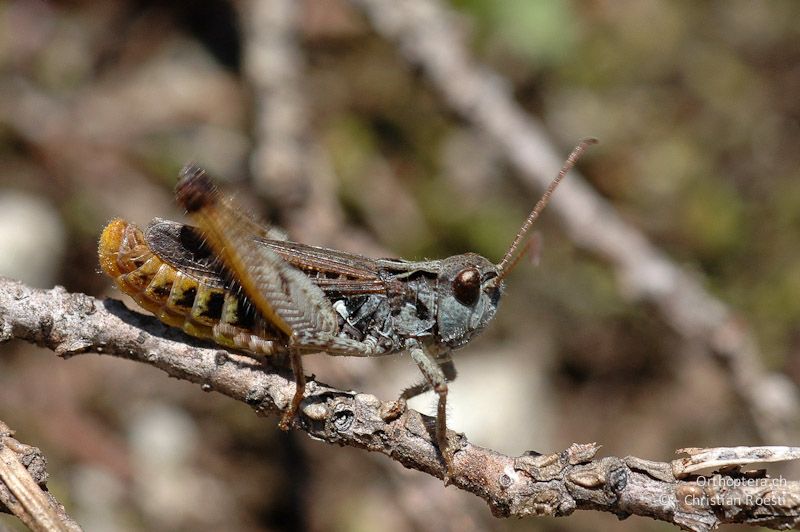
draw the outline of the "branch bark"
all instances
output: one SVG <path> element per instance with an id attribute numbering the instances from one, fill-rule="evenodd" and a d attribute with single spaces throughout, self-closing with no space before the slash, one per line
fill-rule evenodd
<path id="1" fill-rule="evenodd" d="M 670 462 L 652 462 L 633 457 L 596 457 L 597 444 L 575 444 L 560 453 L 546 455 L 530 452 L 516 458 L 471 444 L 462 434 L 448 434 L 456 451 L 453 484 L 486 500 L 495 516 L 570 515 L 576 509 L 606 511 L 623 518 L 633 515 L 646 516 L 672 523 L 686 530 L 708 531 L 723 523 L 743 523 L 782 530 L 800 525 L 800 482 L 768 478 L 763 472 L 742 474 L 734 465 L 796 458 L 800 450 L 793 448 L 736 448 L 732 454 L 723 450 L 686 450 L 692 457 Z M 249 405 L 259 415 L 276 414 L 290 401 L 295 387 L 290 372 L 199 342 L 151 318 L 129 310 L 119 301 L 98 299 L 58 287 L 50 290 L 34 289 L 16 281 L 0 278 L 0 342 L 17 338 L 51 349 L 64 358 L 86 353 L 100 353 L 141 362 L 159 368 L 171 376 L 200 384 L 205 391 L 213 390 Z M 441 478 L 444 470 L 433 442 L 435 419 L 410 410 L 394 421 L 384 422 L 380 412 L 388 406 L 372 395 L 337 389 L 315 380 L 309 380 L 306 397 L 293 427 L 315 439 L 382 453 L 407 467 Z M 727 470 L 700 483 L 694 474 L 706 459 L 709 465 L 725 463 Z"/>

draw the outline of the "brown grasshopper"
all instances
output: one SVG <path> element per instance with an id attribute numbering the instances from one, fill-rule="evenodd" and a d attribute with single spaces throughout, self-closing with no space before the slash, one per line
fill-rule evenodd
<path id="1" fill-rule="evenodd" d="M 184 168 L 176 188 L 176 200 L 189 213 L 198 228 L 157 218 L 143 231 L 119 218 L 105 227 L 99 245 L 99 261 L 104 271 L 130 296 L 168 325 L 179 327 L 191 335 L 212 340 L 221 345 L 259 355 L 289 357 L 295 378 L 296 391 L 278 426 L 287 431 L 304 396 L 305 382 L 302 360 L 304 354 L 323 352 L 331 355 L 369 357 L 408 351 L 426 380 L 405 390 L 384 416 L 391 420 L 403 413 L 407 400 L 431 389 L 438 395 L 436 441 L 445 465 L 445 478 L 453 477 L 453 450 L 448 446 L 446 420 L 447 383 L 456 377 L 450 352 L 467 344 L 494 317 L 506 279 L 528 246 L 524 243 L 531 227 L 558 184 L 593 139 L 583 139 L 576 147 L 522 226 L 502 260 L 497 265 L 472 252 L 441 259 L 417 262 L 399 259 L 375 259 L 286 240 L 274 229 L 259 225 L 234 204 L 222 196 L 203 170 L 190 165 Z"/>

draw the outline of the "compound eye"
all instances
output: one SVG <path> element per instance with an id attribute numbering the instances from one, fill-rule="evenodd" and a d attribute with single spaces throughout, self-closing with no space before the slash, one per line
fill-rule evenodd
<path id="1" fill-rule="evenodd" d="M 453 294 L 458 301 L 467 306 L 472 306 L 478 301 L 481 288 L 480 273 L 475 267 L 470 267 L 462 270 L 457 274 L 452 283 Z"/>

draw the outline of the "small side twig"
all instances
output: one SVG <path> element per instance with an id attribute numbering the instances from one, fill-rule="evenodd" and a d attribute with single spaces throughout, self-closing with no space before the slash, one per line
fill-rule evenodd
<path id="1" fill-rule="evenodd" d="M 13 437 L 13 432 L 0 420 L 0 512 L 11 513 L 21 520 L 27 527 L 34 531 L 53 531 L 74 532 L 81 531 L 79 525 L 68 516 L 64 508 L 46 489 L 47 474 L 46 469 L 46 460 L 39 449 L 21 443 Z"/>
<path id="2" fill-rule="evenodd" d="M 597 457 L 597 444 L 574 444 L 560 453 L 544 455 L 532 452 L 516 458 L 471 444 L 464 436 L 451 432 L 448 436 L 456 450 L 454 485 L 486 500 L 495 516 L 568 515 L 577 509 L 611 512 L 623 518 L 632 515 L 646 516 L 672 523 L 686 530 L 708 531 L 723 523 L 743 523 L 779 529 L 800 526 L 800 482 L 769 478 L 763 473 L 741 473 L 732 467 L 700 484 L 695 477 L 674 474 L 683 462 L 669 463 L 653 462 L 633 457 Z M 59 287 L 49 290 L 34 289 L 16 281 L 0 278 L 0 341 L 17 338 L 48 347 L 64 358 L 83 353 L 95 352 L 142 362 L 159 368 L 171 376 L 197 383 L 249 405 L 260 415 L 278 412 L 287 405 L 295 389 L 289 370 L 276 369 L 214 347 L 205 346 L 147 316 L 129 310 L 116 300 L 101 301 L 83 294 L 71 294 Z M 388 406 L 372 395 L 337 389 L 315 380 L 309 380 L 306 397 L 293 426 L 317 440 L 379 452 L 409 468 L 442 478 L 443 467 L 433 441 L 435 419 L 410 410 L 389 423 L 380 415 Z M 740 465 L 765 455 L 740 451 L 735 456 Z M 800 450 L 783 447 L 786 459 L 796 455 Z M 712 461 L 720 457 L 720 450 L 712 450 Z M 697 449 L 692 451 L 701 463 L 704 459 Z M 758 482 L 741 482 L 745 477 Z"/>

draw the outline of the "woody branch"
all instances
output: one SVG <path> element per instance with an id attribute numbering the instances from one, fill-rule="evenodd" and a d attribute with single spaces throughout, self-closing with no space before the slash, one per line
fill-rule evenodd
<path id="1" fill-rule="evenodd" d="M 661 463 L 630 457 L 596 457 L 597 444 L 574 444 L 558 454 L 529 453 L 517 458 L 471 444 L 463 436 L 452 432 L 449 436 L 456 444 L 454 485 L 486 500 L 495 516 L 568 515 L 577 509 L 605 511 L 623 518 L 632 515 L 647 516 L 674 524 L 686 530 L 708 531 L 723 523 L 741 523 L 783 529 L 800 525 L 800 482 L 757 476 L 754 482 L 737 482 L 742 479 L 735 465 L 800 458 L 800 449 L 786 447 L 713 450 L 690 449 L 691 458 Z M 260 415 L 275 414 L 287 405 L 295 389 L 289 370 L 271 368 L 252 359 L 201 344 L 147 316 L 128 310 L 122 303 L 65 291 L 61 286 L 50 290 L 33 289 L 17 281 L 0 278 L 0 340 L 21 339 L 51 349 L 64 358 L 86 353 L 99 353 L 149 364 L 174 377 L 193 382 L 247 404 Z M 442 478 L 443 468 L 433 441 L 435 420 L 411 410 L 392 422 L 384 422 L 380 412 L 387 406 L 373 396 L 334 388 L 317 381 L 309 381 L 306 397 L 293 427 L 320 441 L 380 452 L 409 468 Z M 699 483 L 692 473 L 703 466 L 729 467 L 712 482 Z"/>
<path id="2" fill-rule="evenodd" d="M 4 422 L 0 421 L 0 512 L 13 514 L 33 531 L 45 531 L 76 532 L 82 529 L 73 521 L 53 495 L 46 490 L 46 483 L 48 476 L 46 469 L 46 460 L 39 449 L 24 444 L 14 438 L 14 433 Z"/>

